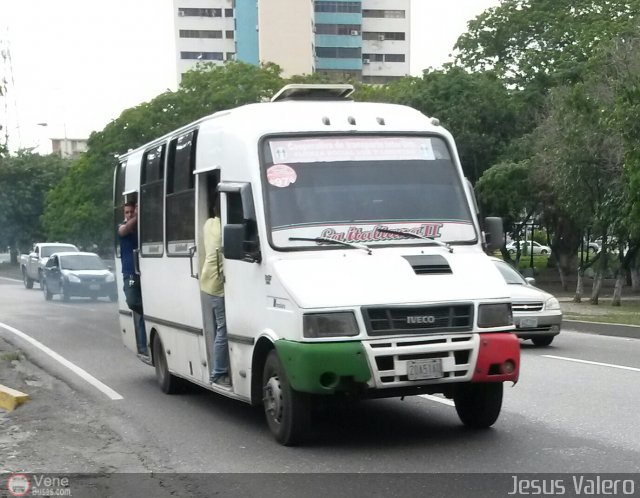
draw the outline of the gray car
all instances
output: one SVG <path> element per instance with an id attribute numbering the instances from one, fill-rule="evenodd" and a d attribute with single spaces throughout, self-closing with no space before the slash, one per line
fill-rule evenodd
<path id="1" fill-rule="evenodd" d="M 43 293 L 46 300 L 51 300 L 55 294 L 61 294 L 63 301 L 69 301 L 71 297 L 88 297 L 95 300 L 101 297 L 107 297 L 112 301 L 117 301 L 117 289 L 114 275 L 97 254 L 85 252 L 59 252 L 51 255 L 45 266 L 42 284 Z"/>
<path id="2" fill-rule="evenodd" d="M 493 257 L 491 258 L 509 286 L 512 302 L 513 315 L 516 335 L 521 339 L 531 339 L 535 346 L 547 346 L 551 344 L 555 336 L 560 333 L 562 318 L 562 312 L 558 300 L 552 295 L 534 286 L 535 280 L 531 278 L 525 279 L 521 274 L 505 261 Z"/>

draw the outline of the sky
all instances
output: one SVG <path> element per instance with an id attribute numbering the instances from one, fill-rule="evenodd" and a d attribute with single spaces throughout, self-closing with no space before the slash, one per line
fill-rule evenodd
<path id="1" fill-rule="evenodd" d="M 0 76 L 8 80 L 9 88 L 6 96 L 0 98 L 0 120 L 2 139 L 8 131 L 10 150 L 35 146 L 37 152 L 50 153 L 50 138 L 87 138 L 91 132 L 100 130 L 124 110 L 150 100 L 167 89 L 175 90 L 177 86 L 175 63 L 172 0 L 0 0 Z M 418 76 L 428 67 L 439 67 L 449 60 L 456 40 L 466 29 L 467 22 L 488 8 L 498 4 L 500 0 L 411 0 L 411 74 Z"/>

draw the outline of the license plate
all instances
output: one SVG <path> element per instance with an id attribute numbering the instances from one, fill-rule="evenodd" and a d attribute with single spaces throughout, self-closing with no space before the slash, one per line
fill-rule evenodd
<path id="1" fill-rule="evenodd" d="M 439 358 L 433 359 L 411 360 L 407 361 L 407 375 L 409 380 L 417 380 L 434 379 L 443 377 L 442 360 Z"/>
<path id="2" fill-rule="evenodd" d="M 100 288 L 100 284 L 90 284 L 89 287 L 90 290 L 99 290 Z"/>
<path id="3" fill-rule="evenodd" d="M 538 326 L 538 319 L 534 317 L 532 318 L 522 318 L 520 321 L 520 327 L 523 328 L 534 328 Z"/>

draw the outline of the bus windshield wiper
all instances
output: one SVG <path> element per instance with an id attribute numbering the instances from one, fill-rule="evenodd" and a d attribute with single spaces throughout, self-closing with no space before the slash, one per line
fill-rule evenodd
<path id="1" fill-rule="evenodd" d="M 376 230 L 380 232 L 401 235 L 409 237 L 427 240 L 432 242 L 438 245 L 446 248 L 451 253 L 453 253 L 453 247 L 449 244 L 433 238 L 415 233 L 416 232 L 409 232 L 398 230 L 391 229 L 384 227 L 378 227 Z"/>
<path id="2" fill-rule="evenodd" d="M 289 241 L 310 241 L 318 243 L 328 243 L 346 246 L 353 248 L 360 249 L 365 251 L 369 254 L 372 254 L 372 250 L 367 246 L 363 244 L 342 241 L 325 237 L 317 237 L 313 238 L 301 237 L 289 237 Z"/>

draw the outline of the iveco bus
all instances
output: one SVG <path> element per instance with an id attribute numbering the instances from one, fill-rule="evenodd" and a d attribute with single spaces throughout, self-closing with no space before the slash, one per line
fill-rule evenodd
<path id="1" fill-rule="evenodd" d="M 313 404 L 322 397 L 371 398 L 440 393 L 453 400 L 461 421 L 471 427 L 488 427 L 495 422 L 501 409 L 504 381 L 517 382 L 519 371 L 519 344 L 513 330 L 511 307 L 506 284 L 484 251 L 502 243 L 502 221 L 488 217 L 481 226 L 470 185 L 464 178 L 453 138 L 436 120 L 406 106 L 351 101 L 349 85 L 288 85 L 271 100 L 216 113 L 174 131 L 120 157 L 114 176 L 114 211 L 119 221 L 123 202 L 133 197 L 138 199 L 139 251 L 136 265 L 140 273 L 147 335 L 160 388 L 170 394 L 185 380 L 247 403 L 263 405 L 268 425 L 278 441 L 288 446 L 301 440 L 310 426 Z M 213 195 L 221 195 L 226 313 L 230 356 L 232 389 L 223 389 L 209 382 L 211 333 L 204 326 L 198 279 L 203 253 L 202 230 Z M 127 309 L 120 280 L 120 322 L 124 343 L 135 352 L 135 320 Z"/>

